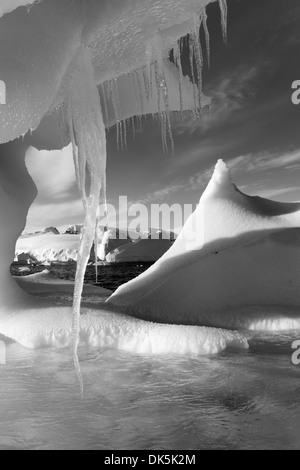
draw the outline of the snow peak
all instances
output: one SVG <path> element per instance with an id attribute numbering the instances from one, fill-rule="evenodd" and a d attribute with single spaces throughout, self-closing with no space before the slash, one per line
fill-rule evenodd
<path id="1" fill-rule="evenodd" d="M 138 461 L 138 457 L 119 457 L 113 454 L 112 453 L 110 457 L 105 457 L 104 462 L 105 465 L 128 465 L 135 469 L 136 466 Z"/>

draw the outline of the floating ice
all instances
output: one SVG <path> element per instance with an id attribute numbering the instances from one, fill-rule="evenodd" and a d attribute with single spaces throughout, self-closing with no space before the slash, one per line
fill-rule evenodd
<path id="1" fill-rule="evenodd" d="M 74 160 L 77 182 L 85 212 L 85 221 L 78 252 L 73 305 L 73 327 L 75 364 L 79 375 L 79 368 L 77 354 L 77 350 L 79 342 L 79 324 L 81 301 L 85 273 L 94 241 L 96 247 L 98 242 L 95 238 L 97 223 L 98 208 L 101 200 L 105 201 L 106 189 L 106 135 L 98 91 L 95 82 L 91 56 L 88 50 L 82 47 L 71 64 L 67 76 L 67 95 L 64 107 L 65 116 L 72 143 Z"/>
<path id="2" fill-rule="evenodd" d="M 226 330 L 193 326 L 185 326 L 167 325 L 148 322 L 103 309 L 93 310 L 84 307 L 80 318 L 79 339 L 79 344 L 97 348 L 109 347 L 134 353 L 149 354 L 168 354 L 196 356 L 216 354 L 228 348 L 239 350 L 244 350 L 248 348 L 247 338 L 240 333 Z M 22 345 L 29 348 L 54 347 L 59 348 L 68 347 L 73 344 L 71 308 L 53 306 L 53 299 L 48 299 L 48 305 L 46 300 L 38 302 L 30 308 L 28 304 L 25 311 L 19 310 L 4 318 L 0 318 L 0 334 L 13 339 Z"/>

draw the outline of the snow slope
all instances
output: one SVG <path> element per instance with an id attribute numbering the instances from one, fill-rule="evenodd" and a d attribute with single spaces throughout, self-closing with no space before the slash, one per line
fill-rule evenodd
<path id="1" fill-rule="evenodd" d="M 154 265 L 139 277 L 120 287 L 108 300 L 110 304 L 127 306 L 129 312 L 141 318 L 171 323 L 209 325 L 231 328 L 270 329 L 280 329 L 300 327 L 300 227 L 300 203 L 280 203 L 257 197 L 251 197 L 244 194 L 231 182 L 229 172 L 224 163 L 219 160 L 212 178 L 201 198 L 197 209 L 188 220 L 177 240 L 167 253 Z"/>

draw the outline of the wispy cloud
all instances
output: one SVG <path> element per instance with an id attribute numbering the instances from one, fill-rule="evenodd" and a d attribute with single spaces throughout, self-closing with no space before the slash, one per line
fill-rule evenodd
<path id="1" fill-rule="evenodd" d="M 261 62 L 254 65 L 239 65 L 225 75 L 223 75 L 210 82 L 206 88 L 205 92 L 211 99 L 211 105 L 212 113 L 210 114 L 207 109 L 204 109 L 201 119 L 195 119 L 192 114 L 186 116 L 175 125 L 177 135 L 187 134 L 191 135 L 196 132 L 208 130 L 211 126 L 223 121 L 235 111 L 242 108 L 248 100 L 252 99 L 255 96 L 258 77 L 262 74 L 266 67 L 266 63 Z"/>
<path id="2" fill-rule="evenodd" d="M 279 169 L 283 169 L 288 171 L 296 169 L 300 169 L 300 149 L 297 149 L 290 152 L 283 153 L 269 152 L 264 152 L 256 154 L 250 154 L 237 157 L 231 159 L 228 163 L 229 167 L 231 168 L 233 173 L 240 172 L 245 172 L 249 173 L 258 172 L 269 170 Z"/>

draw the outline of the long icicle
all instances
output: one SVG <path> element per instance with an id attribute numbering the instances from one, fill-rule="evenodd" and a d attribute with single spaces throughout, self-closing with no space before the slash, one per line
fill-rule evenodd
<path id="1" fill-rule="evenodd" d="M 73 152 L 77 181 L 82 199 L 85 212 L 85 220 L 78 253 L 73 304 L 73 322 L 72 326 L 74 363 L 80 384 L 81 391 L 83 395 L 83 384 L 77 352 L 79 344 L 80 326 L 80 311 L 85 272 L 95 237 L 97 214 L 100 199 L 106 191 L 106 139 L 105 128 L 98 91 L 95 82 L 91 56 L 88 50 L 82 47 L 77 56 L 73 61 L 68 79 L 68 92 L 65 104 L 66 118 L 73 148 Z"/>
<path id="2" fill-rule="evenodd" d="M 228 14 L 227 0 L 219 0 L 219 5 L 221 13 L 221 20 L 223 39 L 226 44 L 227 42 L 227 12 Z"/>
<path id="3" fill-rule="evenodd" d="M 207 22 L 207 15 L 206 10 L 204 7 L 203 10 L 201 12 L 202 23 L 205 35 L 206 49 L 207 56 L 208 68 L 210 68 L 210 35 Z"/>

